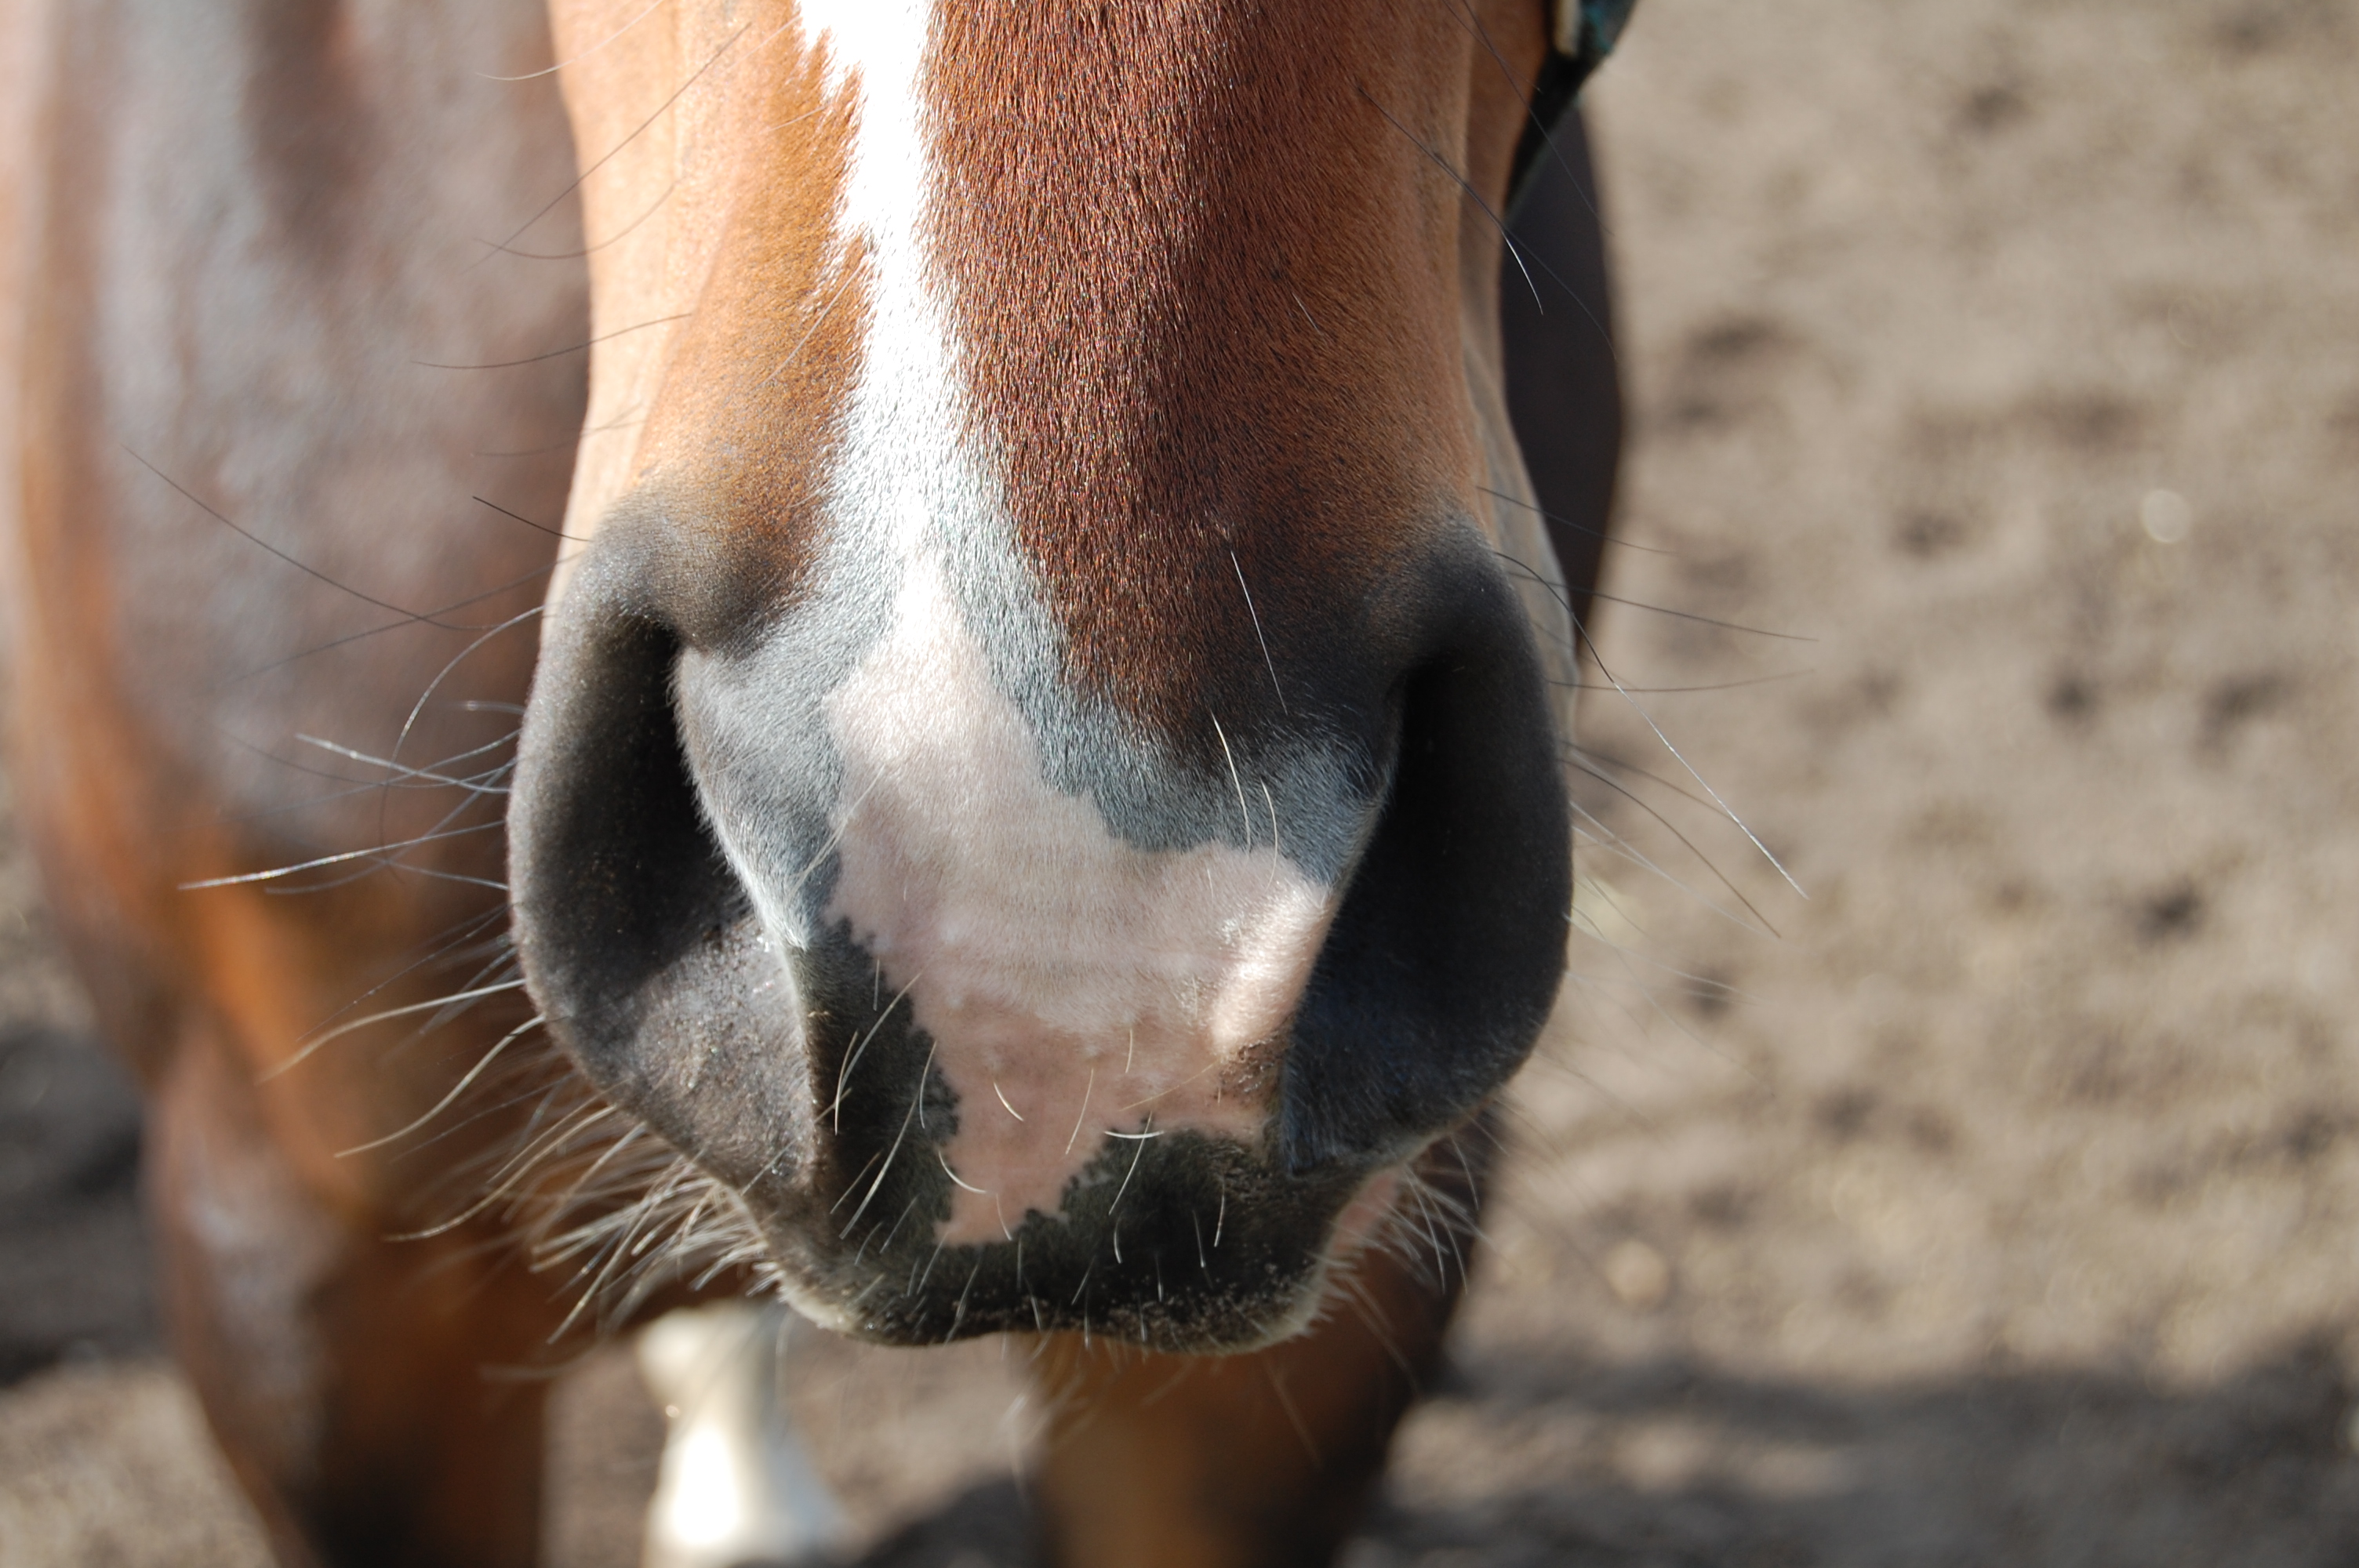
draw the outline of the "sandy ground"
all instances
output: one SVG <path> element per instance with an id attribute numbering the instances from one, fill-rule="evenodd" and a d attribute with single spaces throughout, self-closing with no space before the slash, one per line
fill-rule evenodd
<path id="1" fill-rule="evenodd" d="M 2345 1564 L 2359 1560 L 2359 7 L 2335 0 L 1652 0 L 1592 101 L 1620 274 L 1636 449 L 1597 642 L 1629 696 L 1594 692 L 1584 711 L 1593 925 L 1547 1055 L 1521 1082 L 1513 1165 L 1449 1383 L 1405 1428 L 1387 1501 L 1351 1565 Z M 134 1107 L 78 1029 L 22 865 L 0 860 L 0 1563 L 255 1564 L 259 1548 L 154 1340 L 130 1195 Z M 802 1413 L 882 1563 L 982 1568 L 1027 1562 L 1011 1462 L 1025 1425 L 992 1346 L 927 1357 L 857 1351 L 810 1337 L 797 1365 Z M 561 1563 L 625 1564 L 660 1422 L 614 1355 L 570 1380 L 553 1509 Z M 1809 897 L 1698 798 L 1707 783 L 1741 814 Z"/>

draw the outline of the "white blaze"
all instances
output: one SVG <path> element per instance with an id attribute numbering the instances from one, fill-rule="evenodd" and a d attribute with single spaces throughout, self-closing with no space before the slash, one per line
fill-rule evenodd
<path id="1" fill-rule="evenodd" d="M 926 212 L 932 183 L 919 85 L 931 12 L 929 4 L 806 0 L 802 22 L 860 106 L 837 225 L 865 252 L 868 319 L 863 362 L 827 482 L 820 591 L 847 591 L 885 613 L 883 634 L 825 701 L 826 722 L 843 767 L 831 822 L 839 871 L 826 919 L 847 922 L 880 964 L 880 992 L 932 1039 L 935 1066 L 958 1097 L 957 1129 L 939 1151 L 956 1183 L 945 1242 L 999 1241 L 1032 1211 L 1057 1215 L 1069 1182 L 1122 1138 L 1191 1129 L 1251 1141 L 1261 1137 L 1275 1081 L 1253 1049 L 1282 1035 L 1335 910 L 1332 892 L 1284 856 L 1266 830 L 1246 849 L 1215 841 L 1184 851 L 1144 852 L 1114 835 L 1094 802 L 1055 789 L 1027 718 L 995 683 L 986 647 L 962 614 L 944 559 L 992 562 L 1023 582 L 988 444 L 971 441 L 950 304 L 927 253 Z M 757 775 L 710 805 L 730 855 L 772 931 L 787 946 L 805 942 L 793 855 L 765 842 Z M 765 719 L 758 676 L 731 725 L 754 745 L 799 743 L 784 723 Z M 1238 776 L 1261 827 L 1261 781 Z M 914 1148 L 940 1141 L 940 1128 L 909 1133 Z"/>
<path id="2" fill-rule="evenodd" d="M 1247 850 L 1214 842 L 1182 852 L 1140 851 L 1114 836 L 1091 800 L 1058 793 L 1046 779 L 1038 745 L 1019 710 L 991 682 L 982 649 L 962 620 L 930 556 L 908 566 L 892 633 L 829 701 L 830 726 L 845 761 L 837 881 L 829 918 L 849 920 L 934 1044 L 936 1065 L 959 1098 L 958 1130 L 942 1153 L 959 1181 L 945 1241 L 999 1240 L 1032 1209 L 1056 1214 L 1067 1183 L 1096 1157 L 1108 1134 L 1190 1128 L 1255 1141 L 1268 1108 L 1246 1053 L 1283 1031 L 1332 916 L 1332 896 L 1268 843 Z"/>

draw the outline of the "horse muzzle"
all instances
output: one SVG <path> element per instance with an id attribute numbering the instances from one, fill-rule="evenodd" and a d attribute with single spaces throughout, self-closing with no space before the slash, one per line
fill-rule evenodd
<path id="1" fill-rule="evenodd" d="M 784 592 L 715 592 L 652 502 L 609 521 L 551 620 L 523 737 L 510 817 L 516 930 L 527 979 L 557 1040 L 597 1087 L 735 1194 L 795 1303 L 830 1325 L 883 1342 L 928 1343 L 997 1330 L 1096 1332 L 1168 1350 L 1235 1351 L 1308 1322 L 1332 1263 L 1383 1227 L 1365 1212 L 1402 1167 L 1491 1098 L 1530 1051 L 1560 980 L 1570 891 L 1569 827 L 1545 686 L 1516 599 L 1470 525 L 1438 524 L 1376 589 L 1353 588 L 1315 657 L 1289 644 L 1286 689 L 1264 638 L 1206 661 L 1201 731 L 1155 731 L 1064 676 L 1056 628 L 1005 554 L 940 537 L 885 561 L 825 559 Z"/>

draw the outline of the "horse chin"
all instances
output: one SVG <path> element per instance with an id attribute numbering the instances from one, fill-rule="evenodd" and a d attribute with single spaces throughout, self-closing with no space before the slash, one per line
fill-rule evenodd
<path id="1" fill-rule="evenodd" d="M 1211 1260 L 1239 1242 L 1226 1228 L 1205 1236 L 1208 1251 L 1187 1271 L 1154 1250 L 1157 1227 L 1147 1216 L 1118 1263 L 1106 1232 L 1092 1239 L 1090 1220 L 1029 1215 L 1010 1238 L 980 1247 L 945 1248 L 927 1242 L 903 1258 L 830 1256 L 813 1247 L 809 1228 L 787 1222 L 764 1227 L 770 1251 L 766 1281 L 788 1305 L 816 1324 L 864 1342 L 905 1347 L 938 1345 L 995 1333 L 1072 1334 L 1164 1355 L 1225 1356 L 1251 1352 L 1297 1337 L 1347 1303 L 1350 1278 L 1372 1249 L 1383 1248 L 1398 1203 L 1413 1178 L 1408 1165 L 1395 1163 L 1343 1184 L 1343 1201 L 1320 1227 L 1319 1239 L 1282 1268 L 1257 1249 L 1246 1268 L 1211 1272 Z M 1096 1255 L 1075 1277 L 1061 1270 L 1034 1271 L 1045 1244 L 1062 1253 L 1084 1248 Z"/>

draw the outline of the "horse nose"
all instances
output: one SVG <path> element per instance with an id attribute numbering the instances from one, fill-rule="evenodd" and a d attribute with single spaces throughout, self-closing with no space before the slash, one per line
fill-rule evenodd
<path id="1" fill-rule="evenodd" d="M 511 816 L 518 945 L 552 1031 L 602 1088 L 736 1192 L 807 1308 L 886 1338 L 1107 1323 L 1127 1311 L 1169 1343 L 1234 1344 L 1294 1309 L 1321 1272 L 1339 1217 L 1374 1174 L 1408 1158 L 1492 1095 L 1529 1049 L 1560 979 L 1570 881 L 1567 827 L 1545 685 L 1515 597 L 1468 528 L 1451 535 L 1320 654 L 1288 650 L 1294 694 L 1248 703 L 1238 689 L 1273 678 L 1264 639 L 1204 654 L 1205 735 L 1157 736 L 1070 689 L 1022 593 L 927 555 L 880 574 L 846 571 L 766 616 L 721 615 L 658 529 L 609 525 L 554 618 L 527 725 Z"/>

